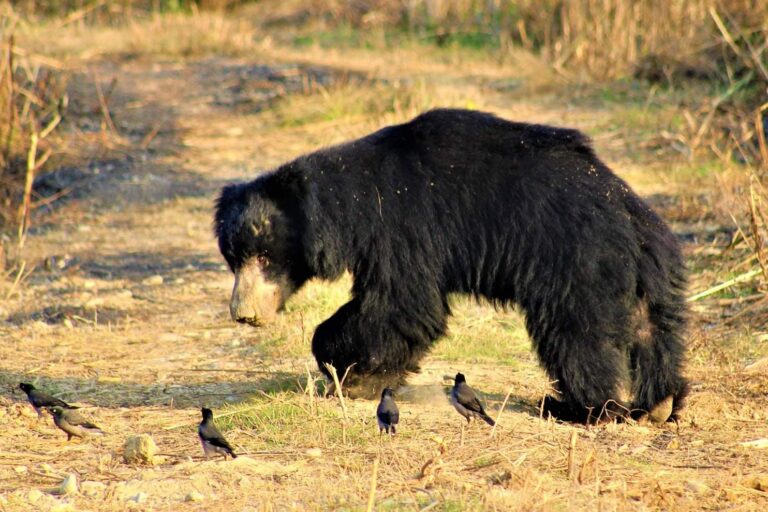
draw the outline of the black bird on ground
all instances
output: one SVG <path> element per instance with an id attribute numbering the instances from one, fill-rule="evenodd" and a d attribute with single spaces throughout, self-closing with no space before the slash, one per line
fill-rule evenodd
<path id="1" fill-rule="evenodd" d="M 487 415 L 483 408 L 474 391 L 470 386 L 466 384 L 466 377 L 461 373 L 457 373 L 455 377 L 455 383 L 452 389 L 450 399 L 452 404 L 460 414 L 466 418 L 468 423 L 470 422 L 472 417 L 478 417 L 482 419 L 491 426 L 495 425 L 494 420 Z"/>
<path id="2" fill-rule="evenodd" d="M 207 408 L 201 408 L 203 419 L 199 425 L 198 432 L 206 458 L 213 454 L 222 454 L 225 460 L 228 453 L 233 459 L 237 457 L 232 448 L 215 425 L 213 419 L 213 414 L 211 410 Z"/>
<path id="3" fill-rule="evenodd" d="M 387 434 L 394 435 L 396 432 L 396 425 L 399 421 L 399 411 L 394 399 L 394 393 L 392 389 L 387 387 L 382 391 L 381 400 L 377 408 L 377 419 L 380 433 L 386 430 Z"/>
<path id="4" fill-rule="evenodd" d="M 19 388 L 25 392 L 31 405 L 32 405 L 39 417 L 43 417 L 42 409 L 53 407 L 60 407 L 64 409 L 78 409 L 78 408 L 35 388 L 35 386 L 29 383 L 20 383 Z"/>
<path id="5" fill-rule="evenodd" d="M 93 434 L 104 434 L 104 431 L 98 426 L 94 424 L 77 412 L 73 410 L 67 410 L 57 405 L 52 407 L 47 407 L 48 411 L 52 414 L 55 425 L 61 430 L 67 434 L 67 441 L 70 441 L 72 437 L 84 438 Z"/>

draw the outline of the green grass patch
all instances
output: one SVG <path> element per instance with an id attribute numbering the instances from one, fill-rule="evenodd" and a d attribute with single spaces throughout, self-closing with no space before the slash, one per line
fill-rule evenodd
<path id="1" fill-rule="evenodd" d="M 728 167 L 728 163 L 721 160 L 707 159 L 707 160 L 687 162 L 675 165 L 671 168 L 671 172 L 682 181 L 693 179 L 710 178 L 725 171 Z"/>
<path id="2" fill-rule="evenodd" d="M 435 93 L 420 80 L 411 83 L 399 85 L 395 87 L 366 83 L 350 83 L 322 90 L 315 94 L 299 96 L 289 96 L 274 106 L 272 113 L 278 129 L 305 127 L 315 124 L 324 124 L 342 121 L 349 124 L 362 120 L 369 122 L 375 122 L 385 116 L 403 113 L 407 115 L 418 113 L 433 106 Z"/>
<path id="3" fill-rule="evenodd" d="M 478 458 L 473 462 L 474 467 L 478 469 L 488 467 L 498 463 L 502 460 L 500 457 L 494 454 L 489 455 L 485 455 Z"/>
<path id="4" fill-rule="evenodd" d="M 449 361 L 464 361 L 472 363 L 497 363 L 515 367 L 519 365 L 535 364 L 531 350 L 530 341 L 521 315 L 513 311 L 494 310 L 491 306 L 479 304 L 471 298 L 461 297 L 453 301 L 453 315 L 449 321 L 449 333 L 437 343 L 432 356 Z"/>

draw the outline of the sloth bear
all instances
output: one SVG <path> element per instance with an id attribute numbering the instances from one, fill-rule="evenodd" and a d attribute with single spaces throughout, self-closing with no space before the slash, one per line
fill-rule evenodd
<path id="1" fill-rule="evenodd" d="M 507 121 L 490 114 L 456 109 L 435 109 L 402 124 L 386 127 L 366 137 L 304 155 L 248 182 L 225 186 L 216 202 L 214 230 L 222 253 L 235 277 L 229 312 L 235 321 L 256 325 L 268 322 L 280 310 L 287 298 L 310 279 L 336 280 L 347 270 L 353 275 L 352 299 L 316 328 L 311 349 L 322 371 L 328 362 L 342 373 L 350 367 L 347 389 L 358 395 L 376 396 L 384 387 L 402 384 L 437 338 L 445 333 L 451 292 L 470 294 L 499 306 L 514 305 L 524 313 L 526 326 L 541 364 L 554 382 L 557 398 L 547 397 L 543 406 L 555 417 L 571 421 L 593 421 L 600 418 L 639 416 L 662 408 L 660 421 L 676 419 L 688 387 L 682 371 L 685 348 L 681 338 L 686 316 L 684 263 L 676 239 L 663 221 L 594 154 L 587 137 L 575 130 Z"/>

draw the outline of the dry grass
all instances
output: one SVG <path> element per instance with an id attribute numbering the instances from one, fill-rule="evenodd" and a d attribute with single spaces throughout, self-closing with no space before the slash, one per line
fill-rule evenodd
<path id="1" fill-rule="evenodd" d="M 48 510 L 60 507 L 94 510 L 154 509 L 364 510 L 369 502 L 374 463 L 378 459 L 374 498 L 376 510 L 760 510 L 768 504 L 766 450 L 747 443 L 765 438 L 768 346 L 763 308 L 729 320 L 743 305 L 717 301 L 765 292 L 756 280 L 708 297 L 691 321 L 689 370 L 694 389 L 679 428 L 627 424 L 585 428 L 539 419 L 536 403 L 550 386 L 531 353 L 519 316 L 456 297 L 449 335 L 438 343 L 409 388 L 400 391 L 401 427 L 395 440 L 379 439 L 372 401 L 346 401 L 346 419 L 337 400 L 317 397 L 321 384 L 309 348 L 313 328 L 348 298 L 349 277 L 333 284 L 311 282 L 293 300 L 274 326 L 257 329 L 232 324 L 225 310 L 232 279 L 218 255 L 210 227 L 212 197 L 223 182 L 248 177 L 296 154 L 358 135 L 437 105 L 476 106 L 513 118 L 578 126 L 593 134 L 599 152 L 664 214 L 679 232 L 692 234 L 686 246 L 695 292 L 759 265 L 758 238 L 766 239 L 764 198 L 736 214 L 746 236 L 734 242 L 705 228 L 730 228 L 706 201 L 723 187 L 720 166 L 702 167 L 653 150 L 653 135 L 675 121 L 669 96 L 654 94 L 647 113 L 627 98 L 578 97 L 555 81 L 544 95 L 498 87 L 499 78 L 528 80 L 541 60 L 519 56 L 526 68 L 453 50 L 330 51 L 317 47 L 299 49 L 256 40 L 251 55 L 228 51 L 230 39 L 217 40 L 227 58 L 185 54 L 189 42 L 163 51 L 157 42 L 135 43 L 139 35 L 175 25 L 183 32 L 184 17 L 114 29 L 54 28 L 47 54 L 76 69 L 96 70 L 104 89 L 116 78 L 109 105 L 115 130 L 126 140 L 121 152 L 78 152 L 98 167 L 72 195 L 35 215 L 31 233 L 0 283 L 0 330 L 2 451 L 0 455 L 0 506 L 12 510 Z M 110 433 L 103 437 L 67 444 L 48 419 L 39 422 L 13 387 L 27 379 L 67 400 L 76 401 Z M 462 419 L 447 405 L 445 376 L 462 370 L 500 420 L 496 433 L 476 424 L 462 432 Z M 201 404 L 212 407 L 225 434 L 243 456 L 234 462 L 204 461 L 195 433 Z M 119 455 L 126 435 L 150 432 L 163 454 L 154 467 L 127 466 Z M 91 98 L 76 109 L 100 131 L 104 116 L 96 100 L 92 74 L 74 73 L 71 86 L 76 98 Z M 47 492 L 72 472 L 84 486 L 76 497 L 61 497 Z M 319 67 L 331 70 L 329 83 L 304 87 Z M 220 14 L 200 14 L 187 20 L 191 27 L 213 22 Z M 742 186 L 746 172 L 733 167 L 728 187 Z M 40 27 L 30 27 L 18 40 L 33 45 Z M 269 82 L 277 95 L 262 94 L 261 81 Z M 183 502 L 194 490 L 204 496 L 200 502 Z M 139 55 L 127 59 L 123 52 L 131 45 Z M 253 71 L 266 63 L 272 74 Z"/>

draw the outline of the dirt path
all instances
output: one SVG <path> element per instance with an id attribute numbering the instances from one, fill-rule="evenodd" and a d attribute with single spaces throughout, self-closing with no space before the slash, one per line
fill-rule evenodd
<path id="1" fill-rule="evenodd" d="M 539 421 L 532 405 L 547 388 L 531 354 L 521 356 L 523 366 L 512 372 L 495 365 L 464 361 L 497 409 L 510 389 L 512 412 L 496 438 L 479 429 L 460 433 L 442 394 L 441 376 L 455 372 L 455 362 L 428 359 L 404 418 L 409 431 L 396 448 L 379 449 L 368 401 L 352 402 L 346 427 L 333 400 L 316 403 L 302 393 L 307 367 L 315 371 L 308 344 L 313 326 L 337 307 L 345 297 L 344 283 L 332 289 L 310 285 L 273 330 L 244 328 L 230 323 L 226 307 L 232 279 L 218 253 L 211 229 L 211 203 L 222 183 L 250 176 L 320 142 L 326 143 L 349 136 L 348 129 L 332 121 L 288 130 L 278 140 L 273 117 L 260 114 L 277 96 L 314 92 L 365 74 L 312 65 L 264 64 L 235 59 L 202 59 L 182 63 L 135 60 L 92 63 L 105 85 L 118 78 L 109 104 L 120 135 L 133 141 L 128 155 L 98 161 L 76 171 L 64 170 L 45 181 L 51 188 L 76 184 L 69 196 L 36 219 L 24 253 L 30 273 L 0 306 L 8 322 L 0 325 L 0 383 L 6 391 L 0 399 L 3 449 L 0 453 L 0 507 L 10 509 L 123 509 L 128 506 L 158 510 L 186 507 L 252 509 L 361 509 L 367 497 L 372 459 L 382 460 L 379 497 L 390 509 L 415 509 L 437 503 L 436 510 L 504 508 L 511 503 L 530 509 L 568 508 L 600 503 L 608 510 L 691 509 L 730 502 L 746 510 L 768 502 L 764 493 L 745 481 L 765 476 L 765 454 L 737 448 L 733 442 L 766 437 L 765 373 L 744 375 L 734 364 L 734 377 L 714 381 L 699 360 L 690 369 L 696 383 L 691 412 L 680 433 L 646 427 L 611 426 L 593 431 Z M 80 402 L 110 433 L 102 438 L 68 444 L 47 418 L 39 422 L 13 387 L 30 379 L 64 399 Z M 253 405 L 264 413 L 252 429 L 236 423 L 227 433 L 249 455 L 233 463 L 203 462 L 194 430 L 202 404 L 221 410 Z M 511 100 L 486 92 L 503 116 L 591 128 L 604 113 L 573 107 L 564 115 L 547 101 Z M 123 439 L 131 433 L 151 433 L 164 455 L 152 469 L 124 464 L 120 456 Z M 609 136 L 596 142 L 646 195 L 662 188 L 620 157 Z M 86 483 L 77 497 L 58 497 L 47 492 L 70 472 Z M 451 82 L 453 94 L 476 95 L 484 80 Z M 579 437 L 578 476 L 568 476 L 570 436 Z M 586 485 L 570 488 L 573 477 Z M 497 314 L 515 323 L 514 314 Z"/>

